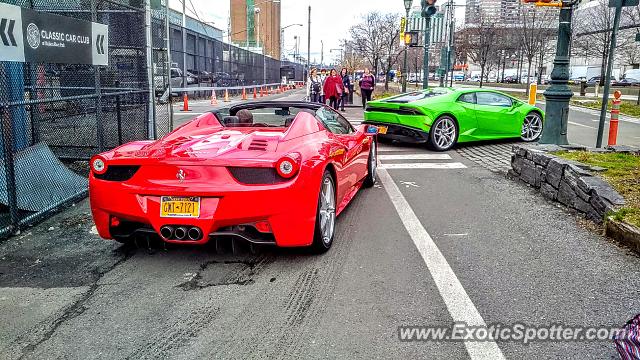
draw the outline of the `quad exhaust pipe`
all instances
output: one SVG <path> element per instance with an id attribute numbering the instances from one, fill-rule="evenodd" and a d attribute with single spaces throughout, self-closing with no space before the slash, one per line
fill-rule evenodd
<path id="1" fill-rule="evenodd" d="M 166 225 L 161 227 L 160 231 L 160 235 L 165 239 L 169 240 L 192 241 L 197 241 L 202 239 L 203 235 L 202 230 L 197 227 L 189 227 L 183 226 L 175 227 L 170 225 Z"/>

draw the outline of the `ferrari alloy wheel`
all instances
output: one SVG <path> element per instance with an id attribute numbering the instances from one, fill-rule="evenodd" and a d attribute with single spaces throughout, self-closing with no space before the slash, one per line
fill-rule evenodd
<path id="1" fill-rule="evenodd" d="M 457 140 L 457 126 L 455 120 L 448 116 L 442 116 L 434 122 L 429 133 L 430 144 L 433 149 L 439 151 L 444 151 L 448 150 L 456 144 Z"/>
<path id="2" fill-rule="evenodd" d="M 530 142 L 534 141 L 538 139 L 542 133 L 543 123 L 542 118 L 539 114 L 535 112 L 531 112 L 524 119 L 521 131 L 521 138 L 523 141 Z"/>
<path id="3" fill-rule="evenodd" d="M 316 225 L 313 244 L 312 245 L 314 252 L 319 253 L 326 252 L 332 245 L 335 230 L 336 210 L 336 201 L 334 180 L 329 171 L 325 171 L 320 188 L 317 213 L 316 218 Z"/>
<path id="4" fill-rule="evenodd" d="M 376 138 L 372 138 L 371 148 L 370 149 L 367 169 L 368 171 L 367 175 L 363 183 L 364 187 L 372 187 L 375 183 L 376 179 L 377 161 L 377 145 L 375 139 Z"/>

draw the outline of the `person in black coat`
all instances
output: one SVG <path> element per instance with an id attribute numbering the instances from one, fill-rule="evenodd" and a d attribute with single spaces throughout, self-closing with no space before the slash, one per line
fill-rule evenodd
<path id="1" fill-rule="evenodd" d="M 348 74 L 347 68 L 342 68 L 340 75 L 342 79 L 344 90 L 340 98 L 340 105 L 341 111 L 345 111 L 344 107 L 345 103 L 348 98 L 350 89 L 351 89 L 351 82 L 350 78 Z"/>

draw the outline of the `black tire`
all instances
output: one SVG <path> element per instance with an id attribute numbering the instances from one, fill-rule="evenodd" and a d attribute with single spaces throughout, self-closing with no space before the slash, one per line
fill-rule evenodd
<path id="1" fill-rule="evenodd" d="M 367 166 L 367 174 L 363 182 L 363 186 L 367 188 L 373 187 L 376 181 L 377 159 L 378 159 L 377 154 L 377 142 L 375 137 L 372 137 L 371 149 L 369 154 Z"/>
<path id="2" fill-rule="evenodd" d="M 427 144 L 428 147 L 433 150 L 442 152 L 450 149 L 457 144 L 459 133 L 459 128 L 456 119 L 448 115 L 443 115 L 435 120 L 429 132 L 429 140 Z M 447 122 L 453 125 L 454 130 L 453 139 L 449 142 L 443 145 L 439 144 L 439 142 L 436 138 L 436 129 L 445 122 Z"/>
<path id="3" fill-rule="evenodd" d="M 332 245 L 335 232 L 335 221 L 336 217 L 335 213 L 336 201 L 335 181 L 329 170 L 325 170 L 321 182 L 318 197 L 318 203 L 316 215 L 314 236 L 312 245 L 311 246 L 311 253 L 320 254 L 324 253 L 330 249 Z M 332 227 L 330 234 L 327 238 L 323 232 L 321 213 L 323 190 L 326 182 L 330 182 L 333 195 L 333 220 L 331 225 Z"/>
<path id="4" fill-rule="evenodd" d="M 528 113 L 523 121 L 523 125 L 521 131 L 521 140 L 527 142 L 533 142 L 538 141 L 542 134 L 544 124 L 542 116 L 537 111 L 533 111 Z M 522 132 L 525 131 L 525 123 L 529 117 L 535 117 L 536 125 L 535 123 L 535 128 L 530 125 L 529 129 L 533 132 L 525 134 L 522 134 Z"/>

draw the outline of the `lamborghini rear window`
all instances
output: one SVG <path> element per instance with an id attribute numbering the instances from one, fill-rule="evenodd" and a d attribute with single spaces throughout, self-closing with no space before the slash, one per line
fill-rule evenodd
<path id="1" fill-rule="evenodd" d="M 428 98 L 447 94 L 450 90 L 438 88 L 433 89 L 429 89 L 424 91 L 419 91 L 413 92 L 390 98 L 385 102 L 394 103 L 407 103 L 416 101 Z"/>

